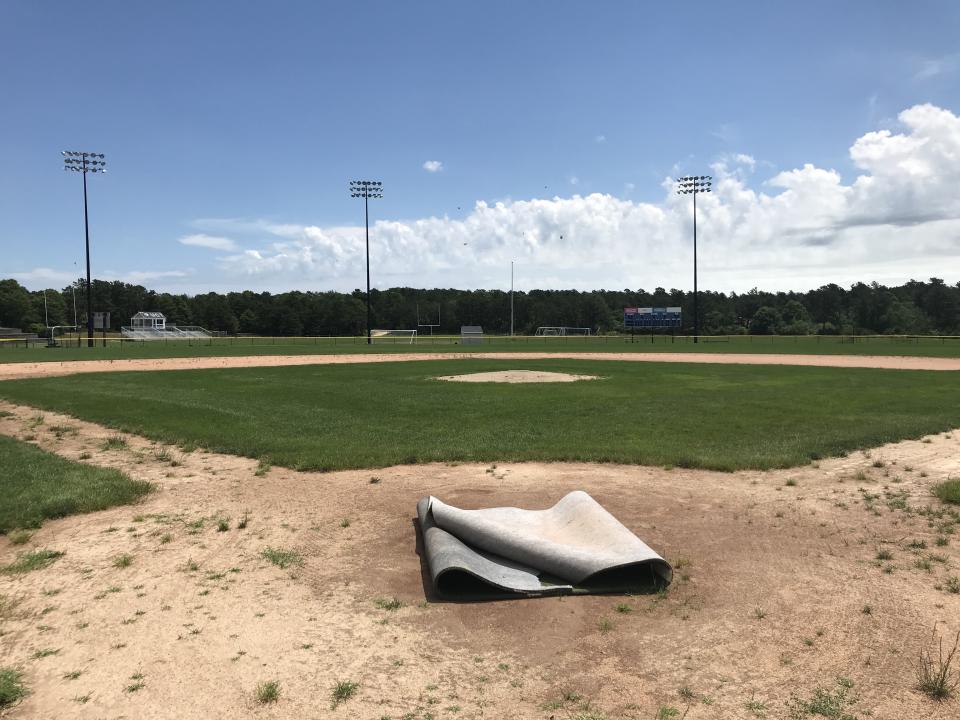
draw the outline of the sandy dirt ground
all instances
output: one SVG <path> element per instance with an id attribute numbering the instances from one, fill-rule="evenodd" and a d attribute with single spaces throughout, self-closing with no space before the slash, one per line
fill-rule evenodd
<path id="1" fill-rule="evenodd" d="M 937 703 L 916 690 L 914 673 L 920 648 L 929 646 L 934 627 L 948 636 L 960 630 L 960 595 L 949 592 L 949 577 L 960 574 L 960 536 L 929 488 L 960 469 L 960 432 L 931 436 L 790 470 L 725 473 L 605 464 L 441 464 L 319 474 L 273 468 L 258 476 L 255 460 L 162 446 L 128 434 L 126 449 L 104 450 L 103 440 L 116 432 L 50 412 L 33 428 L 34 409 L 1 403 L 0 430 L 72 459 L 112 467 L 155 483 L 157 489 L 139 504 L 46 523 L 24 547 L 0 536 L 0 566 L 25 548 L 49 548 L 67 553 L 48 568 L 20 575 L 0 575 L 0 666 L 21 667 L 32 694 L 4 715 L 13 718 L 429 718 L 651 719 L 663 706 L 687 718 L 790 718 L 791 696 L 809 700 L 816 688 L 836 689 L 838 676 L 853 682 L 848 712 L 859 719 L 958 718 L 960 700 Z M 427 493 L 467 509 L 501 504 L 543 509 L 577 487 L 588 491 L 676 567 L 676 582 L 663 595 L 575 597 L 457 604 L 434 598 L 424 580 L 414 520 L 416 500 Z M 280 569 L 261 556 L 266 547 L 297 551 L 304 563 Z M 254 700 L 255 686 L 270 679 L 280 682 L 279 702 L 260 706 Z M 355 695 L 331 710 L 331 693 L 337 680 L 360 683 Z M 378 598 L 400 600 L 399 609 L 378 608 Z M 133 557 L 128 568 L 113 565 L 122 553 Z"/>
<path id="2" fill-rule="evenodd" d="M 541 371 L 525 370 L 509 370 L 505 371 L 482 372 L 448 376 L 439 376 L 435 379 L 456 382 L 468 382 L 479 383 L 490 382 L 516 384 L 533 383 L 578 382 L 576 381 L 598 379 L 598 376 Z"/>
<path id="3" fill-rule="evenodd" d="M 466 359 L 532 360 L 572 359 L 647 362 L 668 362 L 720 364 L 781 365 L 918 370 L 960 371 L 960 358 L 873 356 L 707 353 L 665 353 L 533 352 L 485 353 L 431 352 L 423 353 L 345 354 L 341 355 L 276 355 L 79 361 L 0 364 L 0 380 L 63 375 L 90 372 L 143 371 L 331 364 L 338 364 Z"/>

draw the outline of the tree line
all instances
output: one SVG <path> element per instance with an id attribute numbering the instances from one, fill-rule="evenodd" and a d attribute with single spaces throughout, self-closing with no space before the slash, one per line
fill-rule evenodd
<path id="1" fill-rule="evenodd" d="M 770 292 L 754 289 L 744 293 L 700 292 L 701 334 L 960 334 L 960 283 L 949 285 L 937 278 L 890 287 L 874 283 L 857 283 L 846 289 L 832 283 L 807 292 Z M 93 280 L 93 310 L 110 312 L 112 329 L 118 331 L 138 311 L 161 311 L 171 324 L 200 326 L 223 333 L 294 336 L 365 334 L 366 324 L 365 294 L 359 289 L 350 293 L 294 291 L 276 294 L 249 291 L 190 295 L 159 292 L 124 282 Z M 533 334 L 539 326 L 586 327 L 597 333 L 622 331 L 623 307 L 681 306 L 683 313 L 682 335 L 693 330 L 693 292 L 658 288 L 652 290 L 535 290 L 514 293 L 514 329 L 517 334 Z M 510 295 L 502 290 L 484 290 L 394 288 L 371 291 L 373 328 L 419 330 L 441 334 L 459 333 L 461 325 L 479 325 L 491 335 L 510 332 Z M 0 325 L 43 334 L 48 326 L 86 324 L 85 284 L 81 279 L 65 288 L 29 291 L 14 279 L 0 280 Z"/>

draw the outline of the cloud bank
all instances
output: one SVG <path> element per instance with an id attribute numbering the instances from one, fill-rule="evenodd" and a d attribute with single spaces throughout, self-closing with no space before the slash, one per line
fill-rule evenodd
<path id="1" fill-rule="evenodd" d="M 698 243 L 701 287 L 742 291 L 752 287 L 805 289 L 829 282 L 846 284 L 859 280 L 893 283 L 936 275 L 957 282 L 960 256 L 960 117 L 927 103 L 900 112 L 898 131 L 882 130 L 862 135 L 848 151 L 859 174 L 846 184 L 837 171 L 810 165 L 780 172 L 760 182 L 754 177 L 759 163 L 744 153 L 724 156 L 712 165 L 714 193 L 698 196 Z M 692 206 L 690 196 L 677 196 L 670 178 L 663 179 L 663 199 L 657 203 L 636 202 L 606 194 L 488 203 L 479 201 L 464 218 L 433 217 L 411 220 L 378 220 L 371 228 L 371 261 L 375 286 L 504 287 L 511 260 L 516 261 L 520 284 L 527 287 L 627 288 L 692 286 Z M 363 228 L 258 224 L 271 240 L 260 248 L 221 256 L 219 266 L 241 285 L 351 289 L 360 286 L 364 270 Z"/>

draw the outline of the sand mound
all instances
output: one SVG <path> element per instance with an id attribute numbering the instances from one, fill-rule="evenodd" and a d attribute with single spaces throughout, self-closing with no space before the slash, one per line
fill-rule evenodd
<path id="1" fill-rule="evenodd" d="M 542 383 L 571 382 L 598 379 L 598 376 L 586 375 L 578 375 L 565 373 L 525 370 L 510 370 L 504 371 L 483 372 L 449 376 L 440 376 L 436 379 L 457 382 L 488 382 L 511 383 Z"/>

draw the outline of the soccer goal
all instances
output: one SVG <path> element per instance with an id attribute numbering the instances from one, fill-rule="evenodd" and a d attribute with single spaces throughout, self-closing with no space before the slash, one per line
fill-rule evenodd
<path id="1" fill-rule="evenodd" d="M 583 335 L 587 336 L 591 335 L 591 328 L 585 328 L 561 326 L 542 326 L 537 328 L 536 332 L 536 336 L 560 336 Z"/>
<path id="2" fill-rule="evenodd" d="M 371 330 L 371 339 L 373 344 L 415 344 L 417 337 L 417 329 L 410 330 L 404 329 L 391 330 L 377 329 Z"/>

